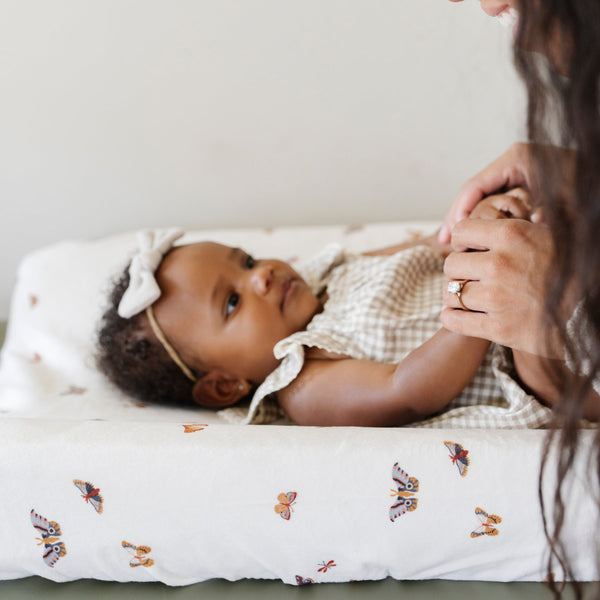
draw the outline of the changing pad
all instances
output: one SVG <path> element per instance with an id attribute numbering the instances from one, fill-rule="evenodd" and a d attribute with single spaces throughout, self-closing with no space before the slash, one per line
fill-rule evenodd
<path id="1" fill-rule="evenodd" d="M 94 370 L 92 341 L 111 277 L 122 270 L 135 243 L 133 232 L 95 241 L 68 241 L 35 252 L 22 260 L 0 366 L 0 515 L 6 531 L 0 554 L 0 579 L 38 575 L 57 581 L 87 578 L 121 581 L 159 581 L 176 586 L 210 579 L 275 578 L 295 585 L 380 578 L 542 581 L 546 576 L 547 547 L 539 506 L 537 480 L 546 432 L 537 430 L 428 430 L 408 428 L 330 428 L 229 425 L 212 411 L 151 406 L 127 399 Z M 269 230 L 192 232 L 187 240 L 212 239 L 241 246 L 255 255 L 297 261 L 308 258 L 328 242 L 339 242 L 354 252 L 389 245 L 435 229 L 437 223 L 396 223 L 358 227 L 312 227 Z M 583 450 L 575 472 L 568 482 L 567 522 L 562 531 L 579 580 L 596 580 L 594 506 L 590 499 L 585 450 L 594 432 L 581 432 Z M 543 487 L 550 498 L 556 483 L 548 476 Z"/>

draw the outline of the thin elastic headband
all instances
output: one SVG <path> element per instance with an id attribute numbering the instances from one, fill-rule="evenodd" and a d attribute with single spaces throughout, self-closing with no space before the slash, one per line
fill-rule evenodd
<path id="1" fill-rule="evenodd" d="M 197 379 L 193 374 L 190 368 L 186 365 L 177 352 L 169 342 L 158 324 L 151 306 L 148 306 L 145 310 L 147 316 L 153 332 L 172 360 L 181 370 L 189 380 L 196 383 Z"/>

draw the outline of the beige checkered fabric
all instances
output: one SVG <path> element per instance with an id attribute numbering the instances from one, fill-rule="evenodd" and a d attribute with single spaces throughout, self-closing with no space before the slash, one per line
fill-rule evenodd
<path id="1" fill-rule="evenodd" d="M 369 257 L 345 254 L 338 245 L 328 247 L 300 271 L 315 293 L 326 288 L 328 297 L 323 311 L 315 316 L 304 331 L 298 332 L 279 342 L 273 351 L 282 362 L 257 390 L 249 407 L 235 407 L 220 412 L 229 421 L 247 423 L 267 423 L 282 417 L 275 399 L 276 392 L 289 384 L 303 368 L 305 347 L 316 347 L 355 358 L 397 364 L 409 353 L 434 335 L 440 327 L 439 317 L 442 306 L 442 289 L 446 282 L 442 269 L 443 260 L 426 246 L 420 246 L 389 256 Z M 417 427 L 499 428 L 541 427 L 550 420 L 550 410 L 523 391 L 511 376 L 510 350 L 492 345 L 474 378 L 458 397 L 440 414 L 410 426 Z M 449 356 L 447 360 L 460 360 L 460 356 Z"/>

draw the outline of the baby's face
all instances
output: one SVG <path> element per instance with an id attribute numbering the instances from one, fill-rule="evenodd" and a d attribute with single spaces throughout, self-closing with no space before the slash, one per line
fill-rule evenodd
<path id="1" fill-rule="evenodd" d="M 154 305 L 155 316 L 166 337 L 190 367 L 204 371 L 219 370 L 256 384 L 260 383 L 279 364 L 273 354 L 273 346 L 283 338 L 304 328 L 319 309 L 320 302 L 300 276 L 287 263 L 277 260 L 256 260 L 242 250 L 210 242 L 204 242 L 175 248 L 166 256 L 155 276 L 163 294 Z"/>

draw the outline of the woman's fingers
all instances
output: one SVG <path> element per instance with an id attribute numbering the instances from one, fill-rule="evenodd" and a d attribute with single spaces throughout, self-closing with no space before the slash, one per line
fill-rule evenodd
<path id="1" fill-rule="evenodd" d="M 500 228 L 496 220 L 476 219 L 467 219 L 456 224 L 452 231 L 451 244 L 455 252 L 461 252 L 466 249 L 471 250 L 486 250 L 490 248 L 496 237 Z"/>
<path id="2" fill-rule="evenodd" d="M 449 280 L 466 281 L 462 287 L 460 299 L 464 306 L 460 305 L 457 295 L 444 290 L 444 303 L 446 307 L 442 313 L 442 324 L 451 331 L 475 337 L 483 337 L 497 343 L 536 354 L 550 355 L 550 350 L 545 347 L 544 323 L 546 287 L 546 274 L 553 256 L 552 238 L 547 227 L 518 219 L 469 219 L 457 224 L 452 235 L 453 248 L 457 245 L 480 250 L 469 252 L 452 252 L 445 261 L 444 271 Z"/>
<path id="3" fill-rule="evenodd" d="M 464 184 L 459 192 L 450 209 L 446 215 L 438 236 L 440 243 L 448 243 L 455 224 L 468 217 L 477 204 L 485 197 L 501 189 L 512 188 L 520 186 L 529 187 L 530 155 L 530 147 L 526 144 L 514 144 L 509 150 Z"/>
<path id="4" fill-rule="evenodd" d="M 465 250 L 487 250 L 495 248 L 502 248 L 508 253 L 512 253 L 512 248 L 515 243 L 524 243 L 533 233 L 537 228 L 545 226 L 520 219 L 468 219 L 460 222 L 453 228 L 451 243 L 456 253 Z"/>
<path id="5" fill-rule="evenodd" d="M 441 323 L 447 329 L 456 333 L 470 337 L 476 337 L 489 340 L 493 340 L 495 337 L 490 329 L 491 320 L 486 313 L 466 311 L 448 307 L 446 307 L 442 310 L 441 317 Z"/>
<path id="6" fill-rule="evenodd" d="M 481 200 L 485 195 L 480 189 L 465 185 L 459 193 L 445 217 L 442 225 L 438 234 L 438 239 L 441 244 L 446 244 L 450 242 L 452 232 L 455 225 L 462 220 L 467 218 L 472 210 Z"/>

